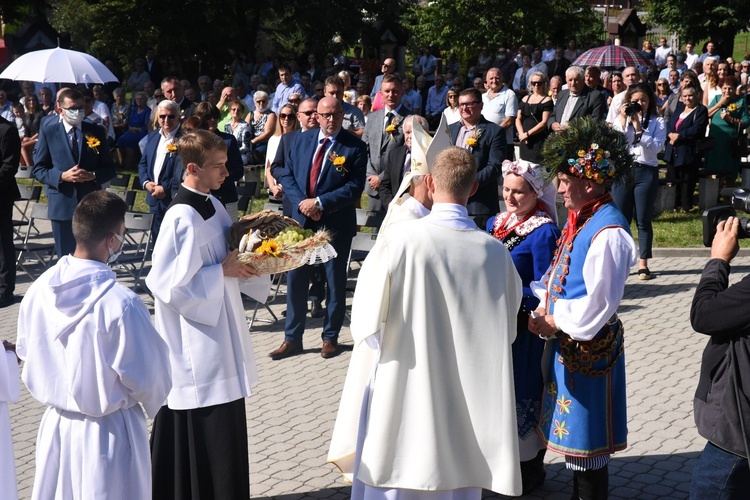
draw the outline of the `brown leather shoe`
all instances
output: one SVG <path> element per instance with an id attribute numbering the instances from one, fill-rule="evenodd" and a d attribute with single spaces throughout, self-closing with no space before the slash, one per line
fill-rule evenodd
<path id="1" fill-rule="evenodd" d="M 321 356 L 324 358 L 331 358 L 335 356 L 339 353 L 338 345 L 336 340 L 324 340 L 321 351 Z"/>
<path id="2" fill-rule="evenodd" d="M 279 348 L 268 354 L 274 360 L 279 360 L 301 353 L 303 349 L 301 343 L 290 342 L 288 341 L 284 341 Z"/>

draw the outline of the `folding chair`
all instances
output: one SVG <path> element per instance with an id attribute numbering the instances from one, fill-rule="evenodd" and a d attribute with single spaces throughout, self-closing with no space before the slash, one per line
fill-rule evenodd
<path id="1" fill-rule="evenodd" d="M 130 182 L 131 174 L 119 173 L 114 177 L 110 181 L 109 187 L 115 190 L 126 191 L 128 190 Z"/>
<path id="2" fill-rule="evenodd" d="M 377 238 L 378 231 L 386 215 L 386 211 L 369 211 L 362 209 L 356 209 L 356 221 L 358 226 L 360 226 L 360 230 L 353 239 L 347 262 L 347 274 L 352 261 L 360 262 L 364 260 L 366 256 L 374 245 Z"/>
<path id="3" fill-rule="evenodd" d="M 146 262 L 150 254 L 151 246 L 151 233 L 153 221 L 153 214 L 149 214 L 136 212 L 126 212 L 125 217 L 125 234 L 127 237 L 126 241 L 135 242 L 128 245 L 118 259 L 112 264 L 112 268 L 122 268 L 135 280 L 131 289 L 135 290 L 142 287 L 150 296 L 150 292 L 145 286 L 141 286 L 141 276 Z"/>
<path id="4" fill-rule="evenodd" d="M 283 211 L 283 205 L 279 202 L 266 202 L 264 205 L 263 209 L 266 210 L 271 210 L 281 212 Z"/>
<path id="5" fill-rule="evenodd" d="M 257 182 L 254 181 L 246 182 L 239 181 L 236 186 L 237 192 L 239 198 L 238 203 L 238 210 L 246 214 L 252 209 L 252 201 L 254 200 L 257 186 Z"/>
<path id="6" fill-rule="evenodd" d="M 106 190 L 109 192 L 111 192 L 119 196 L 122 200 L 126 202 L 129 211 L 133 211 L 136 198 L 136 191 L 132 190 L 122 191 L 111 187 Z"/>
<path id="7" fill-rule="evenodd" d="M 31 231 L 34 226 L 34 220 L 48 220 L 47 209 L 47 205 L 42 203 L 34 203 L 32 206 L 28 216 L 29 218 L 25 235 L 22 242 L 14 245 L 17 255 L 16 265 L 25 271 L 33 280 L 37 278 L 24 264 L 26 261 L 24 255 L 30 253 L 37 257 L 35 262 L 41 263 L 45 270 L 51 262 L 55 247 L 54 240 L 50 243 L 46 242 L 30 242 Z M 49 259 L 45 259 L 45 254 L 49 255 Z"/>
<path id="8" fill-rule="evenodd" d="M 33 170 L 33 166 L 19 166 L 16 174 L 15 175 L 15 179 L 31 179 L 32 183 L 34 186 L 35 180 L 32 174 Z"/>
<path id="9" fill-rule="evenodd" d="M 18 184 L 18 188 L 20 193 L 20 198 L 14 202 L 14 216 L 12 221 L 15 233 L 18 238 L 23 238 L 21 227 L 29 225 L 28 211 L 31 203 L 38 203 L 41 195 L 41 186 L 28 185 L 24 184 Z M 33 227 L 37 234 L 39 233 L 37 228 Z"/>
<path id="10" fill-rule="evenodd" d="M 142 184 L 138 175 L 137 174 L 134 178 L 132 190 L 142 190 L 144 189 Z"/>

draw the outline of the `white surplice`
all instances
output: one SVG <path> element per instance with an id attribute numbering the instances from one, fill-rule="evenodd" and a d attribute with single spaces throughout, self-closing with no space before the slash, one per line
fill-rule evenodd
<path id="1" fill-rule="evenodd" d="M 151 270 L 145 281 L 155 297 L 155 327 L 168 344 L 173 383 L 167 402 L 170 409 L 177 410 L 201 408 L 229 402 L 251 395 L 251 384 L 257 381 L 257 370 L 240 291 L 260 301 L 266 301 L 270 287 L 270 277 L 266 275 L 245 281 L 224 276 L 222 262 L 227 254 L 226 234 L 232 222 L 225 209 L 215 197 L 204 195 L 210 199 L 217 212 L 206 221 L 194 208 L 186 204 L 172 205 L 165 215 L 153 253 Z"/>
<path id="2" fill-rule="evenodd" d="M 7 351 L 0 357 L 0 498 L 7 500 L 17 500 L 17 487 L 12 436 L 8 403 L 18 401 L 20 396 L 19 369 L 15 353 Z"/>
<path id="3" fill-rule="evenodd" d="M 516 330 L 516 315 L 522 295 L 521 283 L 505 246 L 477 228 L 462 206 L 436 203 L 430 215 L 420 220 L 399 222 L 380 238 L 362 266 L 353 303 L 351 329 L 355 344 L 328 456 L 346 475 L 365 485 L 363 498 L 463 498 L 475 495 L 480 487 L 508 495 L 520 495 L 521 489 L 511 350 Z M 363 431 L 358 451 L 356 439 L 360 423 Z"/>
<path id="4" fill-rule="evenodd" d="M 138 296 L 115 281 L 115 272 L 101 262 L 65 256 L 31 285 L 22 302 L 18 322 L 17 350 L 19 357 L 25 361 L 22 378 L 33 398 L 48 406 L 39 428 L 36 451 L 36 469 L 32 499 L 99 498 L 118 499 L 151 498 L 150 468 L 151 464 L 146 421 L 140 402 L 152 418 L 164 402 L 171 385 L 166 345 L 153 328 L 148 311 Z"/>

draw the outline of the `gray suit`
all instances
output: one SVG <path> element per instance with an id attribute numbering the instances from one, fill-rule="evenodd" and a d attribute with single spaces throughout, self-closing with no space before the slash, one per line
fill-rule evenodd
<path id="1" fill-rule="evenodd" d="M 396 130 L 393 134 L 388 134 L 384 131 L 385 125 L 385 108 L 369 114 L 362 139 L 366 143 L 368 150 L 367 178 L 376 174 L 382 182 L 383 176 L 383 170 L 381 166 L 381 159 L 391 150 L 404 144 L 403 121 L 411 112 L 405 106 L 400 105 L 395 112 L 396 115 L 391 122 L 397 121 Z M 369 210 L 380 210 L 384 209 L 380 200 L 378 192 L 370 188 L 369 183 L 365 182 L 365 191 L 369 196 Z"/>

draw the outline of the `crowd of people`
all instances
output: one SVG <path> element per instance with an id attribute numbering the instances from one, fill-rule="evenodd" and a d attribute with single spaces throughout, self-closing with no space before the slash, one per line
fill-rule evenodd
<path id="1" fill-rule="evenodd" d="M 480 498 L 482 488 L 513 495 L 529 492 L 545 481 L 545 450 L 561 453 L 574 476 L 574 498 L 607 498 L 609 457 L 627 446 L 623 326 L 616 313 L 631 266 L 638 264 L 638 279 L 651 280 L 652 218 L 662 152 L 670 178 L 680 185 L 679 209 L 691 210 L 699 166 L 736 183 L 743 151 L 740 142 L 750 121 L 746 99 L 748 64 L 720 59 L 710 42 L 702 55 L 670 49 L 663 38 L 658 49 L 644 43 L 646 66 L 611 69 L 576 66 L 577 44 L 498 48 L 496 59 L 486 49 L 463 75 L 454 56 L 440 61 L 427 48 L 414 58 L 409 75 L 399 75 L 396 59 L 347 58 L 337 50 L 319 66 L 314 53 L 295 61 L 250 64 L 242 55 L 233 63 L 231 83 L 200 75 L 196 88 L 179 74 L 164 74 L 151 49 L 122 87 L 60 88 L 57 93 L 23 82 L 19 114 L 2 90 L 0 104 L 14 111 L 3 123 L 19 145 L 17 157 L 45 187 L 58 262 L 33 285 L 22 302 L 17 353 L 26 363 L 22 377 L 34 397 L 49 406 L 39 435 L 34 496 L 44 498 L 63 488 L 84 496 L 114 483 L 121 498 L 249 497 L 245 401 L 256 378 L 254 355 L 246 331 L 240 291 L 264 300 L 271 282 L 226 250 L 226 231 L 238 217 L 236 185 L 248 165 L 260 165 L 271 196 L 305 229 L 329 229 L 336 258 L 288 272 L 284 342 L 268 356 L 277 361 L 301 354 L 307 315 L 323 318 L 321 357 L 328 359 L 342 352 L 338 342 L 346 310 L 347 258 L 357 229 L 356 210 L 365 192 L 368 210 L 386 215 L 376 243 L 362 268 L 352 310 L 352 334 L 356 343 L 328 458 L 354 481 L 353 498 L 391 498 L 395 489 L 416 498 L 449 491 L 458 498 Z M 153 265 L 146 282 L 155 297 L 155 325 L 142 326 L 145 310 L 138 297 L 116 284 L 107 266 L 123 251 L 123 204 L 100 188 L 115 175 L 112 147 L 121 166 L 136 166 L 154 222 Z M 97 460 L 103 445 L 94 437 L 104 431 L 136 443 L 128 452 Z M 462 304 L 471 294 L 499 333 L 487 344 L 486 319 L 479 323 Z M 138 402 L 155 418 L 149 454 L 145 423 Z M 114 333 L 104 346 L 92 333 L 92 322 Z M 97 376 L 84 379 L 61 360 L 69 359 Z M 76 447 L 53 440 L 58 431 L 76 436 Z M 81 465 L 103 472 L 80 482 Z M 508 390 L 484 395 L 487 380 Z M 628 229 L 633 216 L 638 229 L 637 247 Z M 454 367 L 450 381 L 433 367 Z M 559 213 L 568 213 L 562 233 Z M 134 344 L 133 329 L 145 332 Z M 151 360 L 135 356 L 148 349 Z M 423 405 L 397 403 L 412 398 Z"/>

